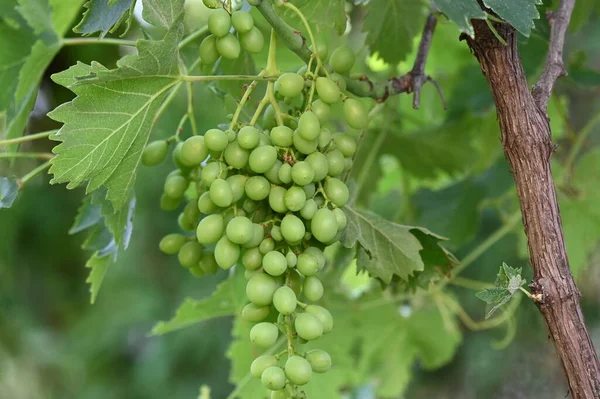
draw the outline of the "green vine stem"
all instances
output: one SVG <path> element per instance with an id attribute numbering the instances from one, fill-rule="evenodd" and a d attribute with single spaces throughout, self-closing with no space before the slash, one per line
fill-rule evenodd
<path id="1" fill-rule="evenodd" d="M 187 113 L 190 123 L 192 130 L 192 134 L 195 136 L 199 135 L 199 134 L 195 117 L 194 109 L 193 92 L 193 87 L 191 82 L 186 82 L 187 96 Z"/>
<path id="2" fill-rule="evenodd" d="M 24 136 L 17 138 L 5 140 L 0 140 L 0 146 L 9 146 L 9 145 L 22 143 L 36 140 L 46 138 L 58 132 L 58 130 L 52 130 L 29 135 Z"/>
<path id="3" fill-rule="evenodd" d="M 61 43 L 65 46 L 80 45 L 88 45 L 92 44 L 105 45 L 118 45 L 136 47 L 136 41 L 120 39 L 112 38 L 105 38 L 101 39 L 97 38 L 64 38 Z"/>
<path id="4" fill-rule="evenodd" d="M 183 75 L 179 78 L 183 81 L 188 82 L 195 82 L 218 81 L 252 81 L 256 80 L 263 81 L 276 81 L 279 75 L 275 74 L 270 76 L 266 75 L 203 75 L 199 76 L 187 75 Z"/>
<path id="5" fill-rule="evenodd" d="M 179 42 L 178 47 L 180 50 L 188 45 L 198 38 L 206 35 L 209 33 L 208 26 L 203 26 L 203 27 L 193 32 L 189 35 Z"/>
<path id="6" fill-rule="evenodd" d="M 18 184 L 20 188 L 24 186 L 26 183 L 45 170 L 50 167 L 50 162 L 49 160 L 35 168 L 18 180 Z"/>
<path id="7" fill-rule="evenodd" d="M 184 82 L 179 82 L 174 86 L 169 94 L 160 106 L 156 113 L 154 118 L 153 120 L 153 124 L 156 124 L 166 109 L 170 104 L 173 100 L 177 94 L 183 83 Z"/>
<path id="8" fill-rule="evenodd" d="M 8 152 L 4 153 L 0 153 L 0 159 L 26 158 L 29 159 L 40 159 L 49 160 L 53 158 L 55 154 L 49 153 L 38 153 L 18 152 Z"/>

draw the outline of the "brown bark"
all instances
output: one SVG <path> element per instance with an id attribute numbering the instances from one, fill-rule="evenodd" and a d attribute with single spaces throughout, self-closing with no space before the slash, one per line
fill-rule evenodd
<path id="1" fill-rule="evenodd" d="M 485 22 L 474 20 L 475 38 L 467 38 L 467 42 L 479 62 L 493 92 L 501 131 L 503 148 L 510 163 L 518 194 L 534 275 L 531 290 L 539 298 L 538 307 L 544 318 L 556 350 L 564 369 L 573 398 L 600 398 L 600 365 L 598 357 L 585 325 L 579 301 L 580 294 L 571 275 L 563 237 L 561 221 L 550 164 L 553 148 L 549 123 L 544 106 L 535 100 L 528 86 L 518 53 L 516 33 L 508 24 L 494 24 L 499 33 L 507 41 L 507 46 L 502 45 L 492 33 Z"/>

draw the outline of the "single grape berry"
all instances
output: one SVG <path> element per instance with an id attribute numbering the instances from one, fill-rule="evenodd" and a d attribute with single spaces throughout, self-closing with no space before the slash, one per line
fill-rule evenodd
<path id="1" fill-rule="evenodd" d="M 243 48 L 247 51 L 251 53 L 259 53 L 263 49 L 265 41 L 264 37 L 261 31 L 257 27 L 253 27 L 249 32 L 240 34 L 240 41 Z"/>
<path id="2" fill-rule="evenodd" d="M 313 200 L 312 198 L 307 200 L 304 206 L 300 211 L 300 215 L 305 219 L 307 220 L 311 220 L 318 209 L 318 207 L 314 199 Z"/>
<path id="3" fill-rule="evenodd" d="M 248 179 L 248 177 L 244 175 L 237 174 L 229 177 L 225 180 L 230 184 L 233 196 L 232 202 L 237 202 L 244 197 L 245 189 L 245 185 Z M 244 210 L 238 210 L 239 212 Z"/>
<path id="4" fill-rule="evenodd" d="M 324 292 L 324 288 L 322 282 L 318 278 L 313 276 L 309 276 L 304 279 L 302 292 L 307 299 L 314 302 L 318 301 L 322 297 Z"/>
<path id="5" fill-rule="evenodd" d="M 288 213 L 283 219 L 280 226 L 282 235 L 286 241 L 290 243 L 294 243 L 298 242 L 302 240 L 306 231 L 304 224 L 301 219 L 294 215 Z"/>
<path id="6" fill-rule="evenodd" d="M 295 355 L 288 358 L 285 364 L 285 373 L 290 382 L 296 385 L 305 385 L 309 380 L 312 374 L 312 369 L 310 363 L 304 358 L 300 356 Z"/>
<path id="7" fill-rule="evenodd" d="M 203 4 L 208 8 L 215 9 L 219 7 L 220 5 L 219 0 L 203 0 Z"/>
<path id="8" fill-rule="evenodd" d="M 344 103 L 343 107 L 343 111 L 345 119 L 349 126 L 355 129 L 360 130 L 366 128 L 368 124 L 368 112 L 363 103 L 356 99 L 348 98 Z"/>
<path id="9" fill-rule="evenodd" d="M 231 21 L 234 28 L 240 33 L 245 33 L 250 31 L 254 26 L 254 22 L 253 18 L 249 12 L 243 11 L 235 11 L 231 17 Z"/>
<path id="10" fill-rule="evenodd" d="M 332 139 L 332 137 L 331 133 L 328 129 L 322 128 L 318 138 L 318 147 L 323 150 L 324 149 L 329 145 Z"/>
<path id="11" fill-rule="evenodd" d="M 177 254 L 186 241 L 186 237 L 180 234 L 171 234 L 164 236 L 161 240 L 159 244 L 159 249 L 164 253 L 170 255 Z"/>
<path id="12" fill-rule="evenodd" d="M 145 148 L 142 153 L 142 163 L 146 166 L 152 166 L 160 164 L 165 158 L 167 154 L 168 150 L 168 145 L 167 141 L 163 140 L 158 140 L 149 143 Z"/>
<path id="13" fill-rule="evenodd" d="M 210 187 L 209 191 L 210 195 L 210 199 L 219 207 L 227 207 L 231 205 L 233 199 L 233 195 L 230 184 L 226 180 L 219 178 L 214 181 Z"/>
<path id="14" fill-rule="evenodd" d="M 328 104 L 333 104 L 339 101 L 340 97 L 340 90 L 336 83 L 332 80 L 328 78 L 324 77 L 319 77 L 316 81 L 316 89 L 320 99 L 324 102 Z"/>
<path id="15" fill-rule="evenodd" d="M 273 239 L 269 237 L 262 240 L 259 246 L 259 250 L 263 255 L 274 250 L 275 246 L 275 243 Z"/>
<path id="16" fill-rule="evenodd" d="M 344 182 L 336 178 L 330 178 L 326 180 L 324 185 L 324 189 L 328 199 L 335 205 L 339 207 L 343 207 L 348 201 L 349 197 L 349 192 L 348 188 Z"/>
<path id="17" fill-rule="evenodd" d="M 250 241 L 243 245 L 246 248 L 253 248 L 258 247 L 264 238 L 264 228 L 262 225 L 254 223 L 253 226 L 253 233 L 252 237 Z"/>
<path id="18" fill-rule="evenodd" d="M 177 175 L 172 175 L 166 179 L 164 187 L 164 194 L 169 197 L 175 199 L 182 199 L 188 186 L 188 180 L 181 176 Z"/>
<path id="19" fill-rule="evenodd" d="M 202 247 L 199 243 L 195 242 L 188 242 L 179 249 L 178 255 L 178 259 L 181 265 L 185 267 L 190 268 L 198 265 L 202 255 Z"/>
<path id="20" fill-rule="evenodd" d="M 247 196 L 251 199 L 257 201 L 261 201 L 269 196 L 270 188 L 270 183 L 265 177 L 261 176 L 251 176 L 247 181 L 245 187 L 245 191 Z"/>
<path id="21" fill-rule="evenodd" d="M 279 276 L 283 274 L 287 269 L 287 261 L 284 255 L 277 251 L 270 251 L 263 256 L 262 264 L 263 268 L 266 272 L 272 276 Z"/>
<path id="22" fill-rule="evenodd" d="M 198 208 L 201 213 L 207 214 L 211 214 L 217 211 L 218 210 L 218 206 L 210 199 L 210 195 L 209 192 L 204 192 L 200 197 L 197 204 Z"/>
<path id="23" fill-rule="evenodd" d="M 355 61 L 355 55 L 352 49 L 346 45 L 342 45 L 334 50 L 330 58 L 330 65 L 334 71 L 340 74 L 345 74 L 351 70 L 354 65 Z"/>
<path id="24" fill-rule="evenodd" d="M 299 337 L 308 341 L 314 340 L 319 338 L 323 333 L 323 325 L 321 321 L 315 316 L 311 314 L 307 313 L 301 313 L 296 317 L 294 325 Z"/>
<path id="25" fill-rule="evenodd" d="M 209 244 L 216 243 L 223 235 L 225 226 L 223 216 L 220 214 L 211 214 L 202 219 L 198 225 L 196 231 L 196 236 L 199 243 L 204 244 Z"/>
<path id="26" fill-rule="evenodd" d="M 295 267 L 297 264 L 297 257 L 295 253 L 290 250 L 286 255 L 286 259 L 288 264 L 288 267 L 291 268 Z"/>
<path id="27" fill-rule="evenodd" d="M 292 180 L 292 176 L 291 174 L 292 170 L 292 166 L 286 163 L 284 163 L 281 167 L 278 172 L 278 176 L 282 183 L 287 184 L 291 182 Z"/>
<path id="28" fill-rule="evenodd" d="M 249 151 L 240 147 L 238 142 L 235 140 L 230 142 L 224 152 L 224 156 L 226 163 L 236 169 L 242 169 L 247 166 L 250 153 Z"/>
<path id="29" fill-rule="evenodd" d="M 256 378 L 260 378 L 265 370 L 270 367 L 276 366 L 278 363 L 277 359 L 271 355 L 263 355 L 258 357 L 251 363 L 250 370 L 251 375 Z"/>
<path id="30" fill-rule="evenodd" d="M 204 141 L 204 136 L 193 136 L 184 141 L 180 152 L 181 160 L 186 166 L 197 166 L 205 160 L 208 156 L 208 149 Z"/>
<path id="31" fill-rule="evenodd" d="M 272 210 L 279 213 L 285 213 L 289 210 L 285 203 L 285 197 L 287 190 L 280 186 L 275 186 L 271 188 L 269 195 L 269 205 Z"/>
<path id="32" fill-rule="evenodd" d="M 315 152 L 306 157 L 305 161 L 309 163 L 313 170 L 314 174 L 313 182 L 318 182 L 324 179 L 328 175 L 329 169 L 329 165 L 328 161 L 326 157 L 323 153 L 319 152 Z"/>
<path id="33" fill-rule="evenodd" d="M 328 310 L 321 306 L 315 305 L 309 305 L 305 310 L 307 314 L 311 314 L 320 320 L 323 326 L 323 334 L 326 334 L 332 331 L 333 327 L 333 318 L 331 314 Z"/>
<path id="34" fill-rule="evenodd" d="M 204 251 L 200 260 L 199 265 L 207 274 L 216 274 L 219 268 L 218 264 L 216 262 L 213 252 L 208 252 Z"/>
<path id="35" fill-rule="evenodd" d="M 342 173 L 344 169 L 344 165 L 345 161 L 344 156 L 338 149 L 334 149 L 327 152 L 325 155 L 328 161 L 329 168 L 328 173 L 331 176 L 338 176 Z"/>
<path id="36" fill-rule="evenodd" d="M 292 178 L 295 184 L 300 186 L 304 186 L 308 184 L 313 182 L 315 173 L 312 167 L 309 163 L 304 161 L 301 161 L 294 164 L 292 168 Z"/>
<path id="37" fill-rule="evenodd" d="M 298 261 L 296 266 L 297 270 L 301 273 L 306 277 L 313 276 L 319 271 L 319 265 L 318 261 L 315 257 L 310 254 L 303 253 L 298 256 Z"/>
<path id="38" fill-rule="evenodd" d="M 256 273 L 248 282 L 246 288 L 246 296 L 252 303 L 258 306 L 268 306 L 272 301 L 273 296 L 278 286 L 278 285 L 274 278 L 264 273 Z"/>
<path id="39" fill-rule="evenodd" d="M 216 36 L 213 35 L 209 35 L 202 41 L 199 47 L 199 53 L 201 62 L 206 65 L 210 65 L 214 63 L 218 59 L 220 55 L 216 47 Z"/>
<path id="40" fill-rule="evenodd" d="M 319 120 L 316 114 L 311 111 L 305 111 L 299 119 L 298 124 L 298 132 L 301 137 L 306 140 L 311 141 L 316 140 L 320 133 L 321 128 Z"/>
<path id="41" fill-rule="evenodd" d="M 309 247 L 304 250 L 304 253 L 309 254 L 313 256 L 317 259 L 319 267 L 319 270 L 322 270 L 324 268 L 326 261 L 325 255 L 324 255 L 323 251 L 318 248 L 314 247 Z"/>
<path id="42" fill-rule="evenodd" d="M 344 229 L 347 225 L 347 217 L 343 211 L 339 208 L 334 208 L 333 212 L 336 218 L 338 227 L 338 231 L 340 231 Z"/>
<path id="43" fill-rule="evenodd" d="M 353 138 L 348 135 L 341 133 L 337 133 L 339 134 L 334 135 L 333 140 L 335 144 L 336 149 L 337 149 L 342 153 L 344 157 L 352 157 L 356 150 L 356 142 Z"/>
<path id="44" fill-rule="evenodd" d="M 215 250 L 215 259 L 217 263 L 221 268 L 226 270 L 230 268 L 235 265 L 241 253 L 240 246 L 230 241 L 227 236 L 223 236 L 217 243 Z"/>
<path id="45" fill-rule="evenodd" d="M 290 210 L 295 212 L 301 210 L 304 206 L 306 202 L 306 194 L 302 188 L 298 186 L 292 186 L 286 191 L 284 199 L 285 206 Z"/>
<path id="46" fill-rule="evenodd" d="M 297 129 L 293 134 L 293 145 L 299 152 L 303 154 L 308 155 L 316 151 L 318 144 L 318 139 L 312 140 L 307 140 L 301 136 Z"/>
<path id="47" fill-rule="evenodd" d="M 315 50 L 312 45 L 308 48 L 314 53 L 315 51 L 319 57 L 322 61 L 326 61 L 328 54 L 328 47 L 326 43 L 317 40 L 316 46 Z"/>
<path id="48" fill-rule="evenodd" d="M 283 73 L 277 80 L 278 87 L 278 91 L 282 96 L 287 97 L 294 97 L 299 95 L 302 91 L 304 87 L 304 78 L 300 75 L 293 73 Z"/>
<path id="49" fill-rule="evenodd" d="M 244 216 L 235 217 L 227 224 L 226 231 L 227 236 L 230 241 L 236 244 L 244 244 L 251 240 L 253 235 L 254 230 L 254 226 L 251 220 Z"/>
<path id="50" fill-rule="evenodd" d="M 251 342 L 263 348 L 267 348 L 275 344 L 277 340 L 279 334 L 279 330 L 275 324 L 266 322 L 262 322 L 257 324 L 251 329 L 250 334 L 250 338 Z"/>
<path id="51" fill-rule="evenodd" d="M 205 143 L 207 147 L 211 151 L 220 152 L 224 150 L 227 146 L 229 142 L 226 133 L 219 129 L 209 129 L 204 135 Z"/>
<path id="52" fill-rule="evenodd" d="M 216 48 L 219 53 L 223 58 L 231 60 L 236 59 L 239 57 L 241 50 L 240 44 L 237 38 L 233 34 L 229 33 L 222 37 L 219 37 L 216 41 Z"/>
<path id="53" fill-rule="evenodd" d="M 293 130 L 286 126 L 278 126 L 273 128 L 270 132 L 270 136 L 272 141 L 274 145 L 281 147 L 288 147 L 292 145 L 293 141 L 292 142 Z"/>
<path id="54" fill-rule="evenodd" d="M 270 399 L 288 399 L 290 398 L 289 393 L 286 389 L 280 389 L 282 390 L 272 391 L 271 392 Z"/>
<path id="55" fill-rule="evenodd" d="M 273 304 L 275 308 L 279 313 L 284 315 L 288 315 L 294 312 L 297 306 L 297 300 L 296 295 L 291 288 L 286 286 L 282 286 L 275 291 L 273 298 Z"/>
<path id="56" fill-rule="evenodd" d="M 329 119 L 331 111 L 331 107 L 326 103 L 320 99 L 318 99 L 311 104 L 311 108 L 312 112 L 316 115 L 321 125 L 325 124 Z"/>
<path id="57" fill-rule="evenodd" d="M 251 126 L 245 126 L 240 129 L 237 136 L 238 144 L 241 148 L 249 150 L 254 149 L 259 143 L 260 138 L 259 131 L 255 128 Z"/>
<path id="58" fill-rule="evenodd" d="M 316 212 L 311 221 L 311 231 L 314 237 L 319 241 L 323 243 L 327 243 L 331 241 L 336 235 L 338 231 L 337 224 L 337 220 L 335 216 L 332 211 L 326 208 L 321 208 Z"/>
<path id="59" fill-rule="evenodd" d="M 256 270 L 260 268 L 262 264 L 262 255 L 257 247 L 253 248 L 249 248 L 245 250 L 242 256 L 242 263 L 246 269 L 251 270 Z"/>
<path id="60" fill-rule="evenodd" d="M 170 197 L 163 193 L 163 194 L 160 199 L 160 209 L 167 212 L 173 211 L 178 208 L 182 201 L 182 198 L 174 198 Z"/>
<path id="61" fill-rule="evenodd" d="M 208 189 L 216 179 L 220 177 L 225 178 L 227 174 L 227 170 L 225 165 L 218 161 L 216 162 L 210 162 L 205 165 L 202 169 L 200 174 L 200 178 L 203 183 Z"/>
<path id="62" fill-rule="evenodd" d="M 269 367 L 262 373 L 261 380 L 262 384 L 267 388 L 271 390 L 280 390 L 285 386 L 286 378 L 284 371 L 279 367 Z"/>
<path id="63" fill-rule="evenodd" d="M 264 173 L 268 171 L 275 163 L 277 159 L 277 151 L 274 146 L 266 145 L 257 148 L 252 151 L 249 158 L 249 165 L 252 171 L 256 173 Z"/>
<path id="64" fill-rule="evenodd" d="M 318 349 L 314 349 L 306 352 L 306 359 L 309 363 L 313 371 L 317 373 L 323 373 L 327 371 L 331 368 L 332 362 L 330 355 L 325 351 Z"/>
<path id="65" fill-rule="evenodd" d="M 273 165 L 264 175 L 271 183 L 278 184 L 282 184 L 282 183 L 278 176 L 279 170 L 283 164 L 283 162 L 278 159 L 277 158 L 275 162 Z"/>
<path id="66" fill-rule="evenodd" d="M 231 26 L 231 18 L 228 12 L 222 8 L 216 10 L 211 12 L 208 18 L 208 27 L 210 32 L 217 37 L 221 37 L 225 36 L 229 33 Z"/>

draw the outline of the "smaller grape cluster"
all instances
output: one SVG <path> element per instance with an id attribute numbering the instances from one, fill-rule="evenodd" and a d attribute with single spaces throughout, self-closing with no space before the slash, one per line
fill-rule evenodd
<path id="1" fill-rule="evenodd" d="M 223 8 L 219 8 L 218 1 L 208 1 L 204 0 L 204 4 L 208 7 L 217 9 L 212 10 L 208 18 L 208 28 L 211 34 L 204 39 L 200 44 L 199 51 L 201 62 L 208 65 L 214 64 L 220 57 L 231 60 L 238 58 L 242 48 L 251 53 L 258 53 L 263 49 L 265 41 L 262 32 L 255 26 L 253 16 L 248 12 L 239 10 L 235 11 L 231 14 Z M 232 32 L 232 26 L 237 35 Z"/>

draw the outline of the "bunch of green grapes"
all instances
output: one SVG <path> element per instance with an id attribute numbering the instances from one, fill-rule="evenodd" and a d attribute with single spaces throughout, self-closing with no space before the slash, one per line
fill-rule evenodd
<path id="1" fill-rule="evenodd" d="M 250 372 L 270 390 L 272 398 L 302 398 L 301 386 L 308 383 L 313 372 L 324 373 L 333 364 L 328 353 L 319 349 L 302 352 L 298 345 L 317 339 L 333 329 L 333 317 L 327 309 L 315 304 L 323 297 L 324 287 L 318 276 L 327 263 L 322 250 L 338 241 L 348 221 L 342 209 L 349 199 L 349 190 L 343 178 L 351 167 L 357 144 L 353 135 L 329 130 L 332 107 L 341 107 L 346 122 L 352 129 L 363 130 L 368 122 L 367 110 L 360 101 L 345 96 L 339 83 L 345 81 L 335 73 L 320 76 L 304 68 L 297 73 L 281 73 L 275 83 L 276 99 L 264 112 L 261 125 L 244 125 L 232 120 L 229 129 L 210 128 L 203 136 L 193 136 L 177 144 L 173 152 L 173 162 L 176 168 L 166 179 L 160 207 L 167 211 L 178 209 L 186 202 L 179 216 L 179 225 L 187 234 L 169 234 L 160 241 L 160 249 L 167 254 L 177 254 L 180 264 L 198 276 L 239 265 L 245 268 L 247 303 L 240 317 L 255 324 L 250 331 L 250 339 L 255 345 L 266 349 L 274 346 L 282 334 L 288 341 L 288 350 L 276 355 L 261 355 L 253 361 Z M 141 161 L 147 165 L 157 164 L 165 158 L 168 145 L 166 141 L 154 141 L 146 147 Z M 337 72 L 344 73 L 350 69 L 354 54 L 344 47 L 332 53 L 331 62 Z"/>
<path id="2" fill-rule="evenodd" d="M 199 50 L 201 62 L 204 64 L 213 64 L 221 57 L 232 60 L 238 58 L 242 48 L 251 53 L 258 53 L 264 48 L 264 37 L 260 30 L 254 25 L 254 20 L 251 14 L 245 11 L 238 10 L 231 14 L 223 8 L 218 8 L 220 6 L 218 1 L 213 1 L 205 0 L 204 3 L 207 7 L 216 9 L 211 12 L 208 18 L 208 28 L 211 34 L 204 39 L 201 44 Z M 232 33 L 232 26 L 237 34 Z"/>

